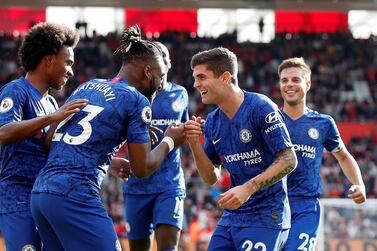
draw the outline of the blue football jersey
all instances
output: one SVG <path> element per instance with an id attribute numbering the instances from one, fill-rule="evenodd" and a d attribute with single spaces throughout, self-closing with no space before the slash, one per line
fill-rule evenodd
<path id="1" fill-rule="evenodd" d="M 109 163 L 119 145 L 126 139 L 131 143 L 145 143 L 150 141 L 148 132 L 151 119 L 151 109 L 148 99 L 123 80 L 112 81 L 95 79 L 80 85 L 72 94 L 67 101 L 81 98 L 88 99 L 89 103 L 78 113 L 60 123 L 54 135 L 48 160 L 46 165 L 41 171 L 34 185 L 33 192 L 38 193 L 42 192 L 62 195 L 79 200 L 84 201 L 93 196 L 98 196 L 101 183 L 107 171 Z"/>
<path id="2" fill-rule="evenodd" d="M 287 181 L 288 187 L 288 192 L 289 196 L 298 196 L 317 197 L 321 195 L 322 191 L 322 185 L 320 175 L 320 167 L 322 163 L 322 156 L 324 148 L 330 152 L 334 152 L 338 151 L 344 146 L 335 122 L 331 116 L 322 114 L 307 108 L 306 113 L 296 120 L 293 120 L 282 111 L 297 156 L 298 163 L 297 167 L 292 173 L 288 175 Z"/>
<path id="3" fill-rule="evenodd" d="M 270 99 L 263 95 L 249 92 L 245 92 L 244 100 L 235 115 L 230 119 L 218 108 L 208 115 L 205 125 L 205 141 L 204 148 L 206 153 L 214 164 L 222 164 L 229 172 L 231 176 L 231 188 L 242 184 L 261 173 L 269 167 L 275 159 L 275 153 L 292 146 L 288 132 L 277 107 Z M 284 178 L 275 184 L 259 191 L 252 195 L 249 200 L 236 210 L 225 210 L 219 224 L 225 226 L 248 227 L 246 226 L 264 227 L 278 229 L 290 228 L 290 214 L 286 189 L 286 179 Z"/>
<path id="4" fill-rule="evenodd" d="M 30 210 L 30 200 L 31 190 L 37 175 L 46 162 L 48 153 L 44 146 L 45 144 L 45 137 L 49 127 L 48 125 L 29 138 L 13 144 L 5 145 L 0 145 L 1 170 L 0 177 L 0 213 L 6 213 L 26 211 Z M 44 96 L 23 77 L 22 77 L 7 84 L 2 91 L 0 95 L 0 126 L 13 122 L 32 119 L 39 116 L 44 116 L 54 112 L 58 109 L 57 103 L 53 97 L 48 95 Z"/>
<path id="5" fill-rule="evenodd" d="M 149 194 L 158 193 L 169 190 L 178 189 L 185 189 L 183 170 L 181 169 L 180 154 L 180 148 L 176 148 L 172 151 L 171 151 L 157 171 L 148 177 L 139 179 L 134 176 L 130 177 L 127 182 L 124 182 L 123 191 L 130 194 Z M 152 102 L 152 120 L 151 124 L 165 131 L 169 125 L 175 122 L 185 122 L 189 119 L 188 110 L 188 95 L 186 89 L 177 84 L 167 82 L 163 91 L 156 93 L 155 97 Z M 159 142 L 161 141 L 164 136 L 163 134 L 158 134 Z M 157 146 L 159 144 L 155 144 L 153 148 Z"/>

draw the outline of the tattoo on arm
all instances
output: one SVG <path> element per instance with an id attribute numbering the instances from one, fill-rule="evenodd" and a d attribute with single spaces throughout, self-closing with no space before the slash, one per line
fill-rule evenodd
<path id="1" fill-rule="evenodd" d="M 269 168 L 273 167 L 275 165 L 282 164 L 286 166 L 280 171 L 281 172 L 276 173 L 270 178 L 260 182 L 259 186 L 259 190 L 272 185 L 274 184 L 290 173 L 296 166 L 296 158 L 295 154 L 291 148 L 287 148 L 277 153 L 277 157 L 274 161 L 270 166 Z M 281 162 L 283 163 L 278 163 Z"/>

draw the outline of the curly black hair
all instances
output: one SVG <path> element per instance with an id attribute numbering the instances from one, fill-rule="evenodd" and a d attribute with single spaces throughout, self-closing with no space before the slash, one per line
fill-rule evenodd
<path id="1" fill-rule="evenodd" d="M 27 72 L 36 68 L 45 55 L 54 55 L 58 53 L 64 46 L 75 47 L 79 40 L 79 35 L 76 31 L 69 28 L 63 25 L 54 23 L 46 22 L 42 22 L 32 27 L 26 36 L 19 49 L 18 54 L 20 63 L 23 68 Z"/>
<path id="2" fill-rule="evenodd" d="M 120 53 L 122 54 L 123 63 L 126 63 L 138 60 L 145 60 L 149 57 L 155 57 L 162 56 L 162 50 L 152 42 L 147 40 L 143 40 L 141 37 L 141 31 L 137 24 L 126 29 L 122 34 L 121 43 L 119 47 L 115 52 L 115 54 Z"/>

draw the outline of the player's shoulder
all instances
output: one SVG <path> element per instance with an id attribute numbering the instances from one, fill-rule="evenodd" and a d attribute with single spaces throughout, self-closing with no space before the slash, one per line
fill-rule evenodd
<path id="1" fill-rule="evenodd" d="M 268 97 L 265 95 L 257 93 L 251 92 L 245 92 L 245 104 L 242 106 L 244 107 L 243 112 L 248 114 L 252 117 L 254 118 L 262 116 L 265 116 L 273 112 L 277 112 L 279 110 L 277 105 Z"/>
<path id="2" fill-rule="evenodd" d="M 144 98 L 147 99 L 144 95 L 139 92 L 136 88 L 130 85 L 129 84 L 127 81 L 122 81 L 118 83 L 113 85 L 114 88 L 118 91 L 125 94 L 125 95 L 129 95 L 135 97 L 139 99 L 141 98 L 144 99 Z"/>
<path id="3" fill-rule="evenodd" d="M 209 122 L 207 123 L 212 123 L 218 119 L 219 119 L 221 112 L 220 108 L 218 107 L 216 107 L 213 111 L 209 112 L 206 118 L 206 123 Z"/>
<path id="4" fill-rule="evenodd" d="M 249 92 L 245 91 L 245 100 L 246 102 L 254 104 L 254 106 L 257 105 L 271 105 L 276 106 L 276 105 L 270 98 L 263 94 L 253 92 Z"/>
<path id="5" fill-rule="evenodd" d="M 167 82 L 168 88 L 167 86 L 167 91 L 173 92 L 177 92 L 184 93 L 186 96 L 187 94 L 187 92 L 186 88 L 181 85 L 174 82 Z"/>
<path id="6" fill-rule="evenodd" d="M 26 97 L 30 94 L 32 87 L 23 76 L 19 78 L 9 82 L 2 87 L 0 91 L 2 96 L 11 96 Z"/>
<path id="7" fill-rule="evenodd" d="M 326 114 L 318 112 L 318 111 L 310 109 L 311 108 L 306 108 L 306 117 L 308 117 L 308 118 L 322 121 L 326 121 L 330 122 L 334 121 L 334 120 L 331 115 Z"/>
<path id="8" fill-rule="evenodd" d="M 13 80 L 5 84 L 2 89 L 10 89 L 10 90 L 14 88 L 21 89 L 27 89 L 28 85 L 27 86 L 27 81 L 24 77 L 20 77 L 20 78 Z"/>

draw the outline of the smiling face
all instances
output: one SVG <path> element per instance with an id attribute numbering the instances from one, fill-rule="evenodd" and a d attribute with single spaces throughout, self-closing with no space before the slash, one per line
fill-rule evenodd
<path id="1" fill-rule="evenodd" d="M 203 104 L 216 104 L 218 103 L 217 99 L 220 94 L 221 84 L 220 75 L 219 77 L 215 77 L 213 71 L 207 69 L 207 66 L 204 64 L 201 64 L 197 65 L 193 68 L 194 86 L 199 92 L 201 96 Z"/>
<path id="2" fill-rule="evenodd" d="M 49 56 L 49 63 L 47 71 L 48 77 L 49 86 L 54 89 L 59 90 L 64 86 L 69 78 L 73 76 L 73 72 L 72 67 L 74 63 L 74 53 L 72 47 L 63 46 L 61 50 L 57 54 Z"/>
<path id="3" fill-rule="evenodd" d="M 285 104 L 292 105 L 292 106 L 303 103 L 305 104 L 306 94 L 310 87 L 311 83 L 307 76 L 305 78 L 304 70 L 299 67 L 290 67 L 282 70 L 280 74 L 280 87 L 281 95 L 283 99 Z"/>

